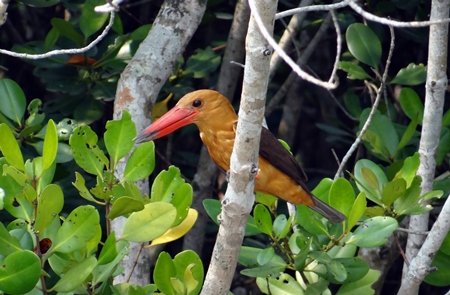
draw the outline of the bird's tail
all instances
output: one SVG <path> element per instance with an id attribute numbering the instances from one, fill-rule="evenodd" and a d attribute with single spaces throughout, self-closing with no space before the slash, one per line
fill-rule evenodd
<path id="1" fill-rule="evenodd" d="M 311 206 L 310 208 L 320 214 L 333 223 L 339 223 L 345 220 L 346 220 L 346 216 L 334 208 L 314 196 L 312 196 L 315 206 Z"/>

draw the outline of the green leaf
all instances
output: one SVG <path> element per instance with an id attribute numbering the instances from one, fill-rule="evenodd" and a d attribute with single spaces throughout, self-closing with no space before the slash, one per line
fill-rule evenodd
<path id="1" fill-rule="evenodd" d="M 180 170 L 174 166 L 170 166 L 167 171 L 162 171 L 155 179 L 152 186 L 151 193 L 151 198 L 152 202 L 164 201 L 165 202 L 171 202 L 177 188 L 186 182 L 181 177 Z"/>
<path id="2" fill-rule="evenodd" d="M 270 274 L 272 275 L 276 275 L 285 270 L 287 266 L 285 261 L 279 256 L 275 253 L 270 261 L 262 266 L 258 265 L 258 257 L 263 250 L 263 249 L 254 248 L 245 246 L 242 246 L 239 255 L 238 259 L 239 263 L 248 268 L 241 271 L 241 274 L 246 275 L 251 277 L 266 276 Z"/>
<path id="3" fill-rule="evenodd" d="M 442 127 L 444 127 L 450 125 L 450 109 L 446 111 L 443 117 L 442 122 Z"/>
<path id="4" fill-rule="evenodd" d="M 174 256 L 173 262 L 176 268 L 177 272 L 177 277 L 181 279 L 186 287 L 187 293 L 192 295 L 197 294 L 200 292 L 204 278 L 204 272 L 202 260 L 200 258 L 194 251 L 190 250 L 186 250 Z"/>
<path id="5" fill-rule="evenodd" d="M 450 129 L 446 127 L 441 128 L 441 133 L 437 152 L 436 163 L 437 165 L 441 165 L 444 160 L 447 156 L 450 150 Z"/>
<path id="6" fill-rule="evenodd" d="M 44 41 L 45 50 L 48 51 L 50 51 L 56 43 L 59 37 L 59 32 L 56 28 L 52 27 L 48 33 Z M 60 0 L 56 0 L 58 1 Z"/>
<path id="7" fill-rule="evenodd" d="M 347 273 L 347 278 L 346 276 L 345 282 L 353 282 L 361 279 L 367 274 L 369 270 L 369 266 L 368 263 L 363 260 L 359 257 L 352 257 L 350 258 L 337 258 L 334 260 L 338 261 L 344 266 Z"/>
<path id="8" fill-rule="evenodd" d="M 57 18 L 52 18 L 51 21 L 52 27 L 60 33 L 58 34 L 67 38 L 72 41 L 79 46 L 81 46 L 84 44 L 84 40 L 83 36 L 76 31 L 71 23 L 68 22 L 63 19 Z"/>
<path id="9" fill-rule="evenodd" d="M 418 125 L 422 125 L 424 109 L 424 106 L 419 96 L 413 89 L 405 87 L 401 91 L 399 97 L 399 101 L 402 109 L 407 116 L 413 121 L 418 115 Z"/>
<path id="10" fill-rule="evenodd" d="M 106 125 L 106 131 L 104 135 L 104 139 L 106 148 L 115 165 L 122 158 L 131 150 L 134 145 L 133 137 L 136 137 L 136 130 L 134 125 L 131 119 L 131 115 L 127 111 L 123 111 L 121 120 L 108 121 Z"/>
<path id="11" fill-rule="evenodd" d="M 403 135 L 397 147 L 395 155 L 397 155 L 400 150 L 408 144 L 416 131 L 416 129 L 418 124 L 418 120 L 419 114 L 417 114 L 411 121 L 403 134 Z"/>
<path id="12" fill-rule="evenodd" d="M 328 234 L 328 232 L 325 226 L 320 219 L 318 219 L 317 214 L 311 210 L 311 209 L 304 205 L 297 205 L 296 208 L 297 208 L 297 212 L 295 215 L 296 221 L 294 222 L 300 225 L 304 228 L 304 229 L 313 234 L 319 235 Z"/>
<path id="13" fill-rule="evenodd" d="M 395 200 L 394 204 L 394 208 L 395 210 L 398 215 L 403 215 L 408 214 L 413 207 L 418 204 L 419 201 L 421 197 L 421 189 L 420 185 L 422 181 L 421 177 L 419 176 L 415 176 L 411 184 L 403 195 L 396 200 Z"/>
<path id="14" fill-rule="evenodd" d="M 364 221 L 354 232 L 350 239 L 345 243 L 349 244 L 353 244 L 359 247 L 370 248 L 377 247 L 382 245 L 387 242 L 387 240 L 392 233 L 397 229 L 398 223 L 396 219 L 389 217 L 385 217 L 379 216 Z"/>
<path id="15" fill-rule="evenodd" d="M 163 292 L 165 294 L 176 294 L 171 282 L 170 278 L 175 278 L 177 273 L 175 265 L 170 256 L 167 252 L 161 252 L 158 257 L 157 262 L 156 260 L 155 270 L 153 274 L 153 279 L 159 291 Z"/>
<path id="16" fill-rule="evenodd" d="M 50 184 L 43 189 L 38 199 L 38 203 L 37 210 L 36 219 L 34 227 L 38 232 L 42 232 L 54 219 L 59 219 L 59 214 L 63 208 L 64 202 L 64 198 L 62 189 L 58 185 L 54 184 Z"/>
<path id="17" fill-rule="evenodd" d="M 26 250 L 24 251 L 17 251 L 7 256 L 2 262 L 0 266 L 0 290 L 6 293 L 13 294 L 23 294 L 33 290 L 39 279 L 41 270 L 39 257 L 31 251 Z"/>
<path id="18" fill-rule="evenodd" d="M 22 120 L 25 112 L 26 106 L 26 101 L 25 94 L 17 83 L 12 80 L 8 79 L 0 79 L 0 111 L 3 115 L 16 122 L 20 127 L 22 124 Z"/>
<path id="19" fill-rule="evenodd" d="M 88 0 L 84 3 L 80 19 L 80 27 L 86 39 L 101 29 L 105 23 L 108 18 L 108 14 L 98 13 L 93 9 L 97 6 L 104 4 L 104 0 Z"/>
<path id="20" fill-rule="evenodd" d="M 107 281 L 110 277 L 115 276 L 122 271 L 119 264 L 125 256 L 129 254 L 129 242 L 121 240 L 116 243 L 112 243 L 110 244 L 114 249 L 109 250 L 107 254 L 110 256 L 108 260 L 112 258 L 114 259 L 108 263 L 104 264 L 100 264 L 100 257 L 98 262 L 92 273 L 92 284 L 95 285 Z M 113 239 L 108 237 L 108 241 Z M 112 254 L 114 254 L 117 256 L 112 257 Z"/>
<path id="21" fill-rule="evenodd" d="M 398 136 L 396 132 L 393 124 L 387 116 L 383 115 L 377 110 L 374 115 L 367 131 L 363 138 L 367 143 L 373 146 L 372 139 L 366 136 L 370 136 L 370 131 L 374 134 L 379 138 L 381 145 L 381 152 L 376 152 L 378 153 L 388 160 L 394 156 L 399 142 Z M 371 109 L 366 108 L 362 113 L 360 119 L 360 127 L 360 131 L 367 120 Z"/>
<path id="22" fill-rule="evenodd" d="M 14 167 L 6 164 L 4 164 L 3 167 L 3 175 L 8 175 L 12 177 L 20 186 L 25 186 L 28 182 L 28 177 L 25 173 L 20 171 Z"/>
<path id="23" fill-rule="evenodd" d="M 259 230 L 268 235 L 271 236 L 273 235 L 273 230 L 272 219 L 269 211 L 266 206 L 265 206 L 261 204 L 257 204 L 254 209 L 254 218 L 257 226 Z"/>
<path id="24" fill-rule="evenodd" d="M 28 106 L 27 109 L 29 113 L 29 117 L 26 119 L 25 124 L 26 126 L 31 127 L 36 126 L 40 128 L 40 124 L 42 123 L 45 118 L 45 114 L 42 113 L 40 109 L 42 105 L 42 101 L 41 100 L 36 98 L 31 101 Z"/>
<path id="25" fill-rule="evenodd" d="M 100 253 L 98 260 L 98 265 L 108 264 L 109 263 L 114 260 L 118 253 L 116 247 L 116 241 L 114 232 L 111 232 L 105 242 Z"/>
<path id="26" fill-rule="evenodd" d="M 273 225 L 273 231 L 275 235 L 278 239 L 282 239 L 286 237 L 289 232 L 291 228 L 291 224 L 293 216 L 291 215 L 288 220 L 284 214 L 279 214 L 276 218 Z"/>
<path id="27" fill-rule="evenodd" d="M 96 134 L 87 126 L 80 126 L 75 129 L 73 134 L 71 136 L 69 141 L 76 163 L 87 172 L 98 176 L 102 178 L 105 165 L 108 166 L 109 162 L 103 152 L 97 145 L 98 138 Z"/>
<path id="28" fill-rule="evenodd" d="M 87 188 L 85 184 L 85 180 L 81 174 L 79 172 L 75 171 L 75 175 L 76 177 L 75 182 L 72 182 L 72 184 L 79 192 L 80 196 L 89 201 L 93 202 L 97 202 L 93 196 L 91 194 Z"/>
<path id="29" fill-rule="evenodd" d="M 427 70 L 426 66 L 422 64 L 417 65 L 413 63 L 411 63 L 405 68 L 401 69 L 390 83 L 391 84 L 396 84 L 412 86 L 417 85 L 423 84 L 426 80 Z"/>
<path id="30" fill-rule="evenodd" d="M 338 68 L 346 72 L 347 72 L 347 77 L 348 79 L 357 80 L 367 80 L 371 79 L 371 76 L 366 73 L 363 68 L 357 65 L 352 62 L 344 61 L 340 61 L 338 65 Z"/>
<path id="31" fill-rule="evenodd" d="M 313 239 L 309 238 L 306 241 L 299 236 L 297 236 L 295 240 L 295 245 L 299 248 L 299 252 L 297 254 L 294 259 L 295 266 L 298 271 L 303 271 L 305 266 L 306 260 L 309 254 Z M 292 236 L 296 235 L 294 233 Z"/>
<path id="32" fill-rule="evenodd" d="M 132 213 L 127 220 L 124 226 L 122 238 L 123 239 L 133 242 L 143 242 L 150 241 L 162 235 L 170 228 L 171 228 L 176 218 L 176 209 L 172 204 L 163 202 L 156 202 L 145 205 L 145 208 L 141 211 Z"/>
<path id="33" fill-rule="evenodd" d="M 221 60 L 220 56 L 211 49 L 211 47 L 207 47 L 205 50 L 199 49 L 196 50 L 194 55 L 191 56 L 186 62 L 186 68 L 183 74 L 187 76 L 192 76 L 195 78 L 203 78 L 208 76 L 212 73 L 217 69 L 219 65 Z"/>
<path id="34" fill-rule="evenodd" d="M 126 164 L 125 168 L 123 181 L 135 182 L 146 178 L 152 173 L 154 169 L 155 164 L 154 141 L 143 143 L 136 148 L 131 155 Z"/>
<path id="35" fill-rule="evenodd" d="M 258 264 L 262 266 L 266 264 L 271 261 L 275 254 L 274 249 L 275 248 L 269 247 L 258 253 L 257 260 Z"/>
<path id="36" fill-rule="evenodd" d="M 350 183 L 346 179 L 342 178 L 337 178 L 333 183 L 330 189 L 329 198 L 329 205 L 341 212 L 346 216 L 350 216 L 349 215 L 352 209 L 352 206 L 355 201 L 355 193 L 353 188 Z"/>
<path id="37" fill-rule="evenodd" d="M 137 200 L 131 197 L 125 196 L 121 196 L 123 197 L 118 198 L 113 204 L 109 214 L 108 214 L 107 218 L 109 219 L 113 219 L 119 216 L 121 216 L 129 213 L 136 212 L 140 211 L 144 209 L 144 205 L 143 200 Z"/>
<path id="38" fill-rule="evenodd" d="M 7 256 L 15 252 L 23 250 L 19 242 L 16 238 L 12 237 L 8 231 L 4 226 L 3 223 L 0 223 L 0 255 Z"/>
<path id="39" fill-rule="evenodd" d="M 137 41 L 141 41 L 145 39 L 149 33 L 150 30 L 152 26 L 152 24 L 146 24 L 139 27 L 130 34 L 130 40 Z"/>
<path id="40" fill-rule="evenodd" d="M 362 109 L 360 99 L 353 91 L 347 91 L 344 96 L 344 103 L 346 108 L 350 113 L 350 114 L 356 118 L 359 118 L 362 112 Z"/>
<path id="41" fill-rule="evenodd" d="M 356 224 L 360 219 L 364 213 L 366 209 L 367 203 L 365 195 L 365 192 L 360 192 L 357 197 L 353 204 L 349 215 L 348 216 L 348 230 L 351 230 Z"/>
<path id="42" fill-rule="evenodd" d="M 97 261 L 94 256 L 91 256 L 86 259 L 72 266 L 69 270 L 65 272 L 61 279 L 56 283 L 52 290 L 63 293 L 72 292 L 80 286 L 86 279 L 89 276 L 96 265 Z"/>
<path id="43" fill-rule="evenodd" d="M 429 284 L 436 286 L 445 287 L 449 285 L 448 279 L 450 276 L 450 268 L 448 267 L 450 264 L 450 255 L 446 254 L 440 250 L 436 254 L 430 266 L 431 267 L 435 267 L 438 269 L 432 272 L 425 277 L 424 281 Z"/>
<path id="44" fill-rule="evenodd" d="M 55 160 L 58 148 L 58 140 L 55 123 L 51 119 L 48 121 L 47 128 L 44 143 L 42 156 L 43 160 L 43 171 L 47 170 L 53 163 Z"/>
<path id="45" fill-rule="evenodd" d="M 389 208 L 391 208 L 390 207 L 394 201 L 404 194 L 406 190 L 406 181 L 402 178 L 398 178 L 388 183 L 383 189 L 382 196 L 382 200 L 385 205 Z"/>
<path id="46" fill-rule="evenodd" d="M 0 126 L 0 148 L 4 157 L 5 157 L 9 164 L 10 164 L 19 170 L 24 172 L 24 162 L 23 158 L 22 153 L 16 140 L 13 134 L 9 128 L 4 122 Z M 4 80 L 0 80 L 0 83 Z"/>
<path id="47" fill-rule="evenodd" d="M 69 253 L 85 248 L 88 242 L 94 237 L 96 232 L 92 230 L 99 225 L 99 212 L 92 206 L 87 205 L 83 206 L 79 206 L 71 212 L 57 232 L 53 245 L 50 251 L 53 252 Z"/>
<path id="48" fill-rule="evenodd" d="M 357 186 L 360 191 L 366 193 L 366 197 L 377 204 L 381 206 L 382 205 L 381 198 L 381 188 L 385 186 L 388 182 L 386 176 L 380 167 L 371 161 L 366 159 L 360 159 L 356 164 L 354 169 L 355 173 L 355 177 Z M 376 175 L 374 180 L 372 175 Z"/>
<path id="49" fill-rule="evenodd" d="M 190 206 L 192 205 L 193 195 L 193 190 L 191 185 L 187 183 L 182 183 L 177 189 L 174 194 L 173 198 L 171 202 L 175 207 L 177 211 L 177 218 L 175 222 L 174 222 L 172 226 L 178 226 L 186 217 L 189 211 Z"/>
<path id="50" fill-rule="evenodd" d="M 327 289 L 329 282 L 325 280 L 319 280 L 319 281 L 312 283 L 309 285 L 307 285 L 307 287 L 305 291 L 305 295 L 319 295 L 323 294 L 326 289 L 327 291 Z"/>
<path id="51" fill-rule="evenodd" d="M 360 61 L 376 69 L 377 70 L 380 59 L 382 50 L 381 49 L 381 44 L 376 34 L 367 26 L 361 23 L 355 23 L 350 25 L 347 29 L 346 36 L 347 45 L 349 50 L 354 57 Z"/>
<path id="52" fill-rule="evenodd" d="M 342 285 L 338 292 L 337 291 L 336 295 L 344 295 L 365 294 L 370 295 L 375 293 L 371 286 L 377 281 L 380 275 L 380 271 L 370 269 L 368 272 L 363 278 L 357 281 L 351 282 L 346 283 Z"/>
<path id="53" fill-rule="evenodd" d="M 417 151 L 413 156 L 408 157 L 405 159 L 401 168 L 396 174 L 394 178 L 394 179 L 403 178 L 406 182 L 406 187 L 409 188 L 414 180 L 415 176 L 420 164 L 420 155 Z"/>
<path id="54" fill-rule="evenodd" d="M 285 273 L 282 273 L 277 276 L 267 278 L 263 278 L 259 277 L 257 278 L 256 282 L 261 291 L 265 294 L 271 294 L 275 295 L 288 294 L 303 295 L 304 291 L 298 282 L 290 275 Z"/>

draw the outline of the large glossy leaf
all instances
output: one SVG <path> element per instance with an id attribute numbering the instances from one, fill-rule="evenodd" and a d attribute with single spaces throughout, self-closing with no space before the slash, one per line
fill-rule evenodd
<path id="1" fill-rule="evenodd" d="M 271 236 L 273 235 L 273 228 L 272 219 L 269 211 L 266 206 L 265 206 L 261 204 L 257 204 L 254 209 L 254 218 L 257 226 L 259 230 L 268 235 Z"/>
<path id="2" fill-rule="evenodd" d="M 17 124 L 22 125 L 22 120 L 25 112 L 26 106 L 26 101 L 25 94 L 17 83 L 12 80 L 8 79 L 0 79 L 0 111 L 3 115 L 16 122 Z"/>
<path id="3" fill-rule="evenodd" d="M 411 63 L 405 68 L 401 69 L 390 83 L 391 84 L 398 84 L 411 86 L 416 85 L 423 84 L 426 80 L 427 71 L 426 67 L 422 64 L 417 65 L 413 63 Z"/>
<path id="4" fill-rule="evenodd" d="M 365 294 L 369 295 L 375 293 L 371 286 L 377 281 L 380 275 L 380 271 L 370 269 L 368 272 L 364 277 L 359 280 L 343 284 L 339 290 L 336 294 L 337 295 L 344 295 Z"/>
<path id="5" fill-rule="evenodd" d="M 177 276 L 183 283 L 187 291 L 187 293 L 192 295 L 199 294 L 202 286 L 204 275 L 203 263 L 197 253 L 191 250 L 187 250 L 178 254 L 174 257 L 173 262 L 177 271 Z"/>
<path id="6" fill-rule="evenodd" d="M 360 192 L 359 194 L 352 205 L 352 207 L 349 215 L 348 216 L 348 230 L 350 230 L 355 226 L 362 216 L 366 210 L 367 202 L 365 195 L 366 195 L 365 192 Z"/>
<path id="7" fill-rule="evenodd" d="M 197 219 L 198 215 L 198 212 L 194 209 L 190 208 L 187 217 L 180 224 L 176 226 L 171 228 L 161 236 L 157 238 L 152 241 L 151 245 L 156 245 L 170 242 L 178 239 L 185 235 L 192 227 Z"/>
<path id="8" fill-rule="evenodd" d="M 23 158 L 22 153 L 16 140 L 12 132 L 8 126 L 3 122 L 0 126 L 0 148 L 4 157 L 5 157 L 9 164 L 10 164 L 21 171 L 24 171 L 24 162 Z"/>
<path id="9" fill-rule="evenodd" d="M 382 205 L 381 198 L 381 194 L 382 188 L 386 185 L 388 181 L 386 176 L 379 166 L 369 160 L 365 159 L 360 159 L 356 164 L 354 169 L 356 181 L 357 186 L 359 190 L 366 193 L 366 197 L 379 205 Z"/>
<path id="10" fill-rule="evenodd" d="M 399 97 L 399 101 L 402 109 L 409 118 L 413 121 L 418 115 L 418 125 L 422 125 L 424 109 L 423 103 L 417 93 L 413 89 L 405 87 L 401 91 Z"/>
<path id="11" fill-rule="evenodd" d="M 164 202 L 156 202 L 145 205 L 144 210 L 132 213 L 124 225 L 122 239 L 124 239 L 133 242 L 143 242 L 150 241 L 162 235 L 170 228 L 171 228 L 176 218 L 176 209 L 172 204 Z"/>
<path id="12" fill-rule="evenodd" d="M 398 223 L 396 219 L 389 217 L 379 216 L 369 219 L 365 220 L 353 233 L 353 235 L 345 242 L 348 244 L 353 244 L 359 247 L 371 248 L 380 246 L 387 242 L 387 240 L 392 233 L 397 229 Z"/>
<path id="13" fill-rule="evenodd" d="M 99 226 L 99 212 L 92 206 L 87 205 L 78 207 L 71 212 L 57 232 L 52 248 L 49 250 L 52 252 L 56 252 L 69 253 L 86 247 L 88 242 L 94 237 L 96 233 L 93 229 Z"/>
<path id="14" fill-rule="evenodd" d="M 58 185 L 54 184 L 51 184 L 45 187 L 38 198 L 38 204 L 35 224 L 34 227 L 38 232 L 42 232 L 54 219 L 59 219 L 59 214 L 63 208 L 64 202 L 64 198 L 62 189 Z"/>
<path id="15" fill-rule="evenodd" d="M 80 27 L 86 39 L 95 33 L 102 28 L 108 18 L 108 14 L 98 13 L 94 11 L 95 7 L 104 4 L 104 0 L 87 0 L 83 6 L 82 13 L 80 19 Z"/>
<path id="16" fill-rule="evenodd" d="M 12 253 L 23 250 L 20 244 L 20 243 L 16 238 L 11 236 L 7 229 L 4 227 L 3 223 L 0 223 L 0 255 L 6 256 Z"/>
<path id="17" fill-rule="evenodd" d="M 263 249 L 254 248 L 245 246 L 242 246 L 240 252 L 238 259 L 239 263 L 249 268 L 241 271 L 241 274 L 246 275 L 251 277 L 255 277 L 271 275 L 276 275 L 284 271 L 287 265 L 285 261 L 279 256 L 275 254 L 269 262 L 262 266 L 258 262 L 258 257 L 263 250 Z"/>
<path id="18" fill-rule="evenodd" d="M 160 172 L 153 183 L 151 190 L 151 199 L 153 202 L 162 201 L 167 202 L 171 202 L 176 191 L 181 185 L 185 183 L 184 179 L 181 178 L 180 170 L 174 166 L 170 166 L 168 170 Z"/>
<path id="19" fill-rule="evenodd" d="M 52 289 L 58 292 L 69 292 L 74 291 L 83 283 L 85 279 L 89 276 L 96 265 L 97 261 L 94 256 L 91 256 L 86 259 L 72 266 L 62 277 L 55 285 Z"/>
<path id="20" fill-rule="evenodd" d="M 353 188 L 347 180 L 343 178 L 337 178 L 333 183 L 330 189 L 329 198 L 329 205 L 341 212 L 348 217 L 352 209 L 353 204 L 355 200 L 355 193 Z"/>
<path id="21" fill-rule="evenodd" d="M 383 115 L 378 111 L 376 111 L 373 117 L 368 129 L 363 138 L 368 144 L 377 149 L 372 152 L 378 153 L 386 159 L 390 159 L 395 155 L 397 147 L 399 143 L 399 139 L 393 124 L 387 116 Z M 371 109 L 365 109 L 362 113 L 360 119 L 360 131 L 367 120 Z M 379 146 L 375 145 L 373 136 L 376 136 Z"/>
<path id="22" fill-rule="evenodd" d="M 136 130 L 134 125 L 131 119 L 131 115 L 127 111 L 123 111 L 121 120 L 108 121 L 106 125 L 106 131 L 104 135 L 104 139 L 106 148 L 108 152 L 114 163 L 118 163 L 118 161 L 126 155 L 132 148 L 134 144 L 133 139 L 136 135 Z"/>
<path id="23" fill-rule="evenodd" d="M 349 50 L 355 58 L 364 63 L 376 69 L 377 70 L 381 55 L 381 44 L 376 34 L 367 26 L 361 23 L 354 23 L 347 28 L 346 37 L 347 45 Z"/>
<path id="24" fill-rule="evenodd" d="M 30 251 L 26 250 L 24 251 L 17 251 L 7 256 L 2 262 L 0 266 L 0 290 L 6 293 L 13 294 L 24 294 L 30 291 L 34 288 L 40 277 L 40 260 L 38 256 Z"/>
<path id="25" fill-rule="evenodd" d="M 292 277 L 288 274 L 282 273 L 274 277 L 264 278 L 258 277 L 256 282 L 261 291 L 266 294 L 279 295 L 285 294 L 296 295 L 301 295 L 305 294 L 300 284 Z"/>
<path id="26" fill-rule="evenodd" d="M 52 18 L 51 23 L 53 28 L 58 31 L 60 35 L 65 37 L 72 41 L 79 46 L 82 46 L 84 42 L 83 36 L 77 32 L 71 23 L 63 19 L 57 18 Z"/>
<path id="27" fill-rule="evenodd" d="M 107 217 L 109 219 L 113 219 L 119 216 L 121 216 L 129 213 L 136 212 L 140 211 L 144 209 L 144 205 L 143 200 L 137 200 L 131 197 L 126 196 L 122 196 L 115 200 L 110 211 L 110 212 Z"/>
<path id="28" fill-rule="evenodd" d="M 43 163 L 43 171 L 47 170 L 52 165 L 55 160 L 57 154 L 58 148 L 58 140 L 55 123 L 54 124 L 53 120 L 49 120 L 49 121 L 47 125 L 46 133 L 44 142 L 42 155 Z"/>
<path id="29" fill-rule="evenodd" d="M 159 256 L 155 266 L 155 270 L 153 274 L 153 279 L 155 283 L 159 290 L 165 294 L 176 294 L 176 293 L 171 283 L 170 279 L 176 277 L 177 271 L 175 266 L 170 256 L 167 252 L 161 252 Z"/>
<path id="30" fill-rule="evenodd" d="M 71 136 L 69 141 L 76 163 L 87 172 L 98 176 L 102 178 L 103 174 L 104 166 L 110 164 L 108 160 L 101 149 L 97 145 L 98 138 L 96 134 L 87 126 L 80 126 L 75 129 L 73 134 Z"/>
<path id="31" fill-rule="evenodd" d="M 344 61 L 340 61 L 339 64 L 339 69 L 343 70 L 343 71 L 347 72 L 347 77 L 350 79 L 364 80 L 371 79 L 371 77 L 365 72 L 363 68 L 351 62 Z"/>
<path id="32" fill-rule="evenodd" d="M 432 262 L 430 266 L 438 269 L 432 272 L 425 277 L 425 282 L 432 285 L 436 286 L 440 286 L 444 287 L 449 285 L 448 279 L 450 276 L 450 267 L 449 269 L 450 261 L 450 255 L 446 254 L 442 251 L 438 251 Z"/>
<path id="33" fill-rule="evenodd" d="M 154 169 L 155 164 L 154 141 L 143 143 L 136 148 L 131 155 L 127 162 L 125 167 L 124 176 L 123 180 L 133 182 L 144 179 L 152 173 Z"/>

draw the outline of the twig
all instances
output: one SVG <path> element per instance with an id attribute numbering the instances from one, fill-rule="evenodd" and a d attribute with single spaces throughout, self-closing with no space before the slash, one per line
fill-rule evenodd
<path id="1" fill-rule="evenodd" d="M 361 130 L 359 135 L 346 154 L 343 159 L 336 173 L 334 179 L 338 178 L 341 174 L 345 166 L 349 159 L 360 143 L 362 138 L 369 126 L 377 108 L 383 92 L 388 74 L 388 70 L 390 65 L 395 45 L 395 36 L 393 27 L 390 26 L 391 39 L 389 53 L 386 62 L 386 66 L 382 77 L 381 84 L 378 90 L 376 98 L 366 122 Z"/>
<path id="2" fill-rule="evenodd" d="M 132 266 L 126 280 L 127 283 L 130 282 L 131 277 L 138 262 L 139 257 L 141 252 L 144 247 L 144 243 L 140 243 L 139 248 L 137 252 Z"/>
<path id="3" fill-rule="evenodd" d="M 333 10 L 341 8 L 348 6 L 348 4 L 343 1 L 338 3 L 326 5 L 317 5 L 304 7 L 300 7 L 284 11 L 276 14 L 275 19 L 275 20 L 296 14 L 302 13 L 305 12 L 317 11 L 326 10 Z"/>
<path id="4" fill-rule="evenodd" d="M 429 231 L 424 231 L 426 232 L 420 231 L 416 231 L 404 228 L 399 227 L 398 226 L 397 231 L 405 232 L 411 234 L 421 235 L 425 235 L 425 236 L 429 234 Z"/>
<path id="5" fill-rule="evenodd" d="M 405 22 L 392 20 L 385 18 L 376 16 L 370 13 L 363 10 L 360 6 L 356 4 L 354 0 L 343 0 L 349 6 L 356 12 L 368 20 L 393 27 L 414 28 L 422 27 L 426 27 L 435 24 L 449 23 L 450 19 L 448 18 L 439 20 L 431 21 L 417 21 Z"/>
<path id="6" fill-rule="evenodd" d="M 254 15 L 255 20 L 261 33 L 272 48 L 278 52 L 278 53 L 283 59 L 294 71 L 296 73 L 303 79 L 318 86 L 328 89 L 335 89 L 338 85 L 336 81 L 334 81 L 335 77 L 331 76 L 328 82 L 325 82 L 314 77 L 313 77 L 304 71 L 284 52 L 273 38 L 264 25 L 260 16 L 256 11 L 255 4 L 255 0 L 249 0 L 249 5 L 251 10 Z"/>
<path id="7" fill-rule="evenodd" d="M 328 82 L 332 83 L 334 78 L 338 79 L 336 74 L 338 67 L 342 49 L 342 37 L 339 25 L 339 22 L 337 18 L 334 10 L 330 10 L 330 14 L 335 28 L 336 34 L 336 51 L 335 60 L 330 78 Z"/>
<path id="8" fill-rule="evenodd" d="M 115 16 L 115 12 L 111 11 L 110 15 L 110 19 L 108 24 L 103 31 L 96 39 L 86 46 L 82 48 L 70 49 L 62 49 L 50 51 L 43 54 L 37 54 L 19 53 L 3 49 L 0 49 L 0 54 L 3 54 L 15 57 L 35 60 L 42 59 L 58 55 L 67 54 L 80 54 L 88 51 L 96 45 L 106 36 L 113 25 Z"/>

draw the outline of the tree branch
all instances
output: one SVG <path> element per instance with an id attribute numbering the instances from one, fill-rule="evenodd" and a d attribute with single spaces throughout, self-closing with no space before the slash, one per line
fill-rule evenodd
<path id="1" fill-rule="evenodd" d="M 263 119 L 265 99 L 268 83 L 269 59 L 265 52 L 267 52 L 267 46 L 255 21 L 258 15 L 260 22 L 259 29 L 263 26 L 272 32 L 277 2 L 269 0 L 249 1 L 249 2 L 252 13 L 246 40 L 246 57 L 242 98 L 233 152 L 231 156 L 230 180 L 226 194 L 222 204 L 221 223 L 208 272 L 205 280 L 204 287 L 201 294 L 206 295 L 215 294 L 220 295 L 228 293 L 235 270 L 240 247 L 244 237 L 246 222 L 254 202 L 254 179 L 257 171 L 258 155 L 261 127 Z"/>
<path id="2" fill-rule="evenodd" d="M 385 69 L 383 74 L 380 86 L 377 91 L 377 95 L 374 103 L 368 117 L 361 130 L 360 133 L 346 154 L 343 158 L 339 167 L 335 175 L 334 180 L 341 176 L 343 170 L 346 164 L 353 153 L 357 148 L 361 140 L 369 126 L 384 92 L 384 89 L 388 75 L 388 72 L 392 57 L 395 44 L 395 38 L 394 29 L 390 26 L 391 39 L 389 53 L 387 58 L 386 63 Z"/>
<path id="3" fill-rule="evenodd" d="M 421 136 L 419 147 L 420 159 L 420 164 L 417 172 L 422 178 L 421 189 L 422 187 L 421 195 L 425 194 L 433 189 L 436 161 L 435 157 L 437 152 L 441 130 L 444 102 L 448 83 L 446 73 L 448 44 L 448 23 L 444 24 L 435 24 L 430 26 L 426 88 L 425 104 Z M 425 269 L 430 265 L 424 261 L 416 260 L 415 264 L 408 267 L 405 262 L 403 269 L 403 277 L 401 287 L 399 294 L 418 294 L 418 288 L 417 279 L 422 277 L 416 273 L 422 271 L 416 268 Z M 447 18 L 449 14 L 450 0 L 441 1 L 433 0 L 431 6 L 430 20 L 433 21 Z M 408 261 L 414 260 L 425 239 L 422 235 L 409 234 L 406 249 L 406 257 Z M 413 231 L 428 231 L 429 212 L 424 214 L 411 216 L 410 220 L 409 229 Z M 445 236 L 447 233 L 442 231 L 437 234 Z M 435 234 L 430 233 L 427 239 Z M 436 252 L 427 252 L 434 255 Z M 435 230 L 440 230 L 437 226 Z"/>
<path id="4" fill-rule="evenodd" d="M 122 74 L 118 86 L 114 108 L 114 118 L 119 118 L 123 110 L 127 109 L 131 114 L 139 132 L 150 124 L 151 110 L 161 88 L 172 73 L 177 60 L 199 25 L 206 7 L 206 0 L 186 1 L 166 0 L 160 10 L 151 30 Z M 143 250 L 131 278 L 131 282 L 146 286 L 150 281 L 150 266 L 148 262 L 148 252 Z M 134 258 L 139 249 L 139 243 L 130 243 L 130 254 L 120 263 L 126 271 L 115 278 L 115 283 L 124 282 L 134 262 Z M 112 221 L 112 227 L 118 237 L 121 234 L 125 218 L 117 218 Z M 123 175 L 127 157 L 118 163 L 116 173 L 120 180 Z M 149 187 L 148 180 L 136 183 L 143 194 L 149 194 Z"/>

